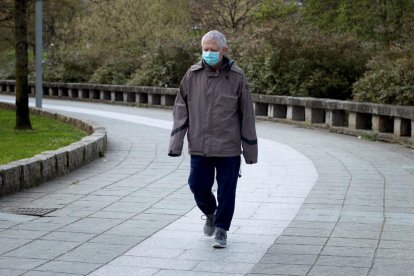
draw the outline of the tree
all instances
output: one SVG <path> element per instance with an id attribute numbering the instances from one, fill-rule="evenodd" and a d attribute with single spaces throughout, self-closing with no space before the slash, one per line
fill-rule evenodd
<path id="1" fill-rule="evenodd" d="M 28 59 L 27 26 L 27 15 L 28 1 L 24 0 L 15 0 L 15 37 L 16 59 L 16 83 L 15 87 L 16 97 L 16 129 L 32 129 L 29 114 L 28 97 L 29 93 L 28 80 Z"/>
<path id="2" fill-rule="evenodd" d="M 219 0 L 191 0 L 193 21 L 198 25 L 207 30 L 220 28 L 224 31 L 230 31 L 232 34 L 242 30 L 251 23 L 253 18 L 252 16 L 255 10 L 261 2 L 260 0 L 225 0 L 227 1 Z"/>

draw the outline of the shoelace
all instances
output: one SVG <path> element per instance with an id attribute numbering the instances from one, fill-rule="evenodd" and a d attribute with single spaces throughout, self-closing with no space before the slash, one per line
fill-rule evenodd
<path id="1" fill-rule="evenodd" d="M 226 239 L 227 237 L 226 232 L 224 231 L 216 231 L 216 239 Z"/>
<path id="2" fill-rule="evenodd" d="M 213 220 L 208 217 L 208 216 L 203 214 L 202 216 L 201 214 L 201 219 L 204 220 L 206 220 L 206 224 L 209 226 L 213 226 Z"/>

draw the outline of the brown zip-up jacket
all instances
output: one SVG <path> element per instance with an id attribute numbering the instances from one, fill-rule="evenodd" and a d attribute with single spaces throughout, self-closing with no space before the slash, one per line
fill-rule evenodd
<path id="1" fill-rule="evenodd" d="M 176 97 L 173 113 L 173 129 L 171 135 L 168 155 L 173 156 L 181 156 L 184 137 L 187 132 L 189 154 L 211 157 L 224 157 L 237 156 L 242 153 L 247 164 L 257 163 L 258 148 L 256 135 L 254 109 L 244 73 L 234 62 L 224 57 L 223 65 L 220 69 L 215 70 L 201 61 L 190 67 L 180 83 L 179 92 Z"/>

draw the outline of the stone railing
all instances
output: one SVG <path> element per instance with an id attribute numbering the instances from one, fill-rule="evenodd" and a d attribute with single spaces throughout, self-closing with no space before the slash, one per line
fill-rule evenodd
<path id="1" fill-rule="evenodd" d="M 386 105 L 324 99 L 288 97 L 252 94 L 256 116 L 261 119 L 266 119 L 297 124 L 310 127 L 323 128 L 335 132 L 363 136 L 368 138 L 401 143 L 412 146 L 414 145 L 414 107 Z M 92 100 L 133 105 L 167 106 L 173 106 L 178 88 L 139 87 L 116 85 L 82 84 L 76 83 L 45 83 L 43 90 L 44 96 L 57 97 L 67 99 Z M 13 94 L 15 81 L 0 81 L 0 92 Z M 31 93 L 34 96 L 34 83 L 30 83 Z"/>
<path id="2" fill-rule="evenodd" d="M 39 109 L 31 108 L 30 113 L 50 117 L 75 126 L 89 134 L 89 136 L 84 137 L 79 141 L 57 150 L 48 151 L 38 154 L 33 157 L 12 162 L 5 165 L 0 165 L 0 196 L 13 193 L 23 189 L 30 188 L 57 177 L 65 175 L 74 170 L 102 156 L 106 150 L 107 140 L 107 136 L 105 128 L 93 125 L 78 119 L 72 118 L 65 116 L 44 111 Z M 15 109 L 15 105 L 0 102 L 0 108 L 5 109 Z"/>

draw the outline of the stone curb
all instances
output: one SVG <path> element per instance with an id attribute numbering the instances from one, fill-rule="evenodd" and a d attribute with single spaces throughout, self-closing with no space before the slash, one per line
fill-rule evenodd
<path id="1" fill-rule="evenodd" d="M 56 150 L 43 152 L 33 157 L 15 161 L 4 165 L 0 165 L 0 197 L 24 189 L 30 188 L 57 177 L 65 175 L 74 170 L 93 161 L 103 155 L 106 150 L 107 144 L 107 136 L 106 129 L 81 120 L 50 112 L 34 108 L 30 108 L 30 113 L 56 119 L 65 123 L 73 125 L 90 134 L 80 140 L 62 148 Z M 15 105 L 0 102 L 0 108 L 7 109 L 15 109 Z"/>

